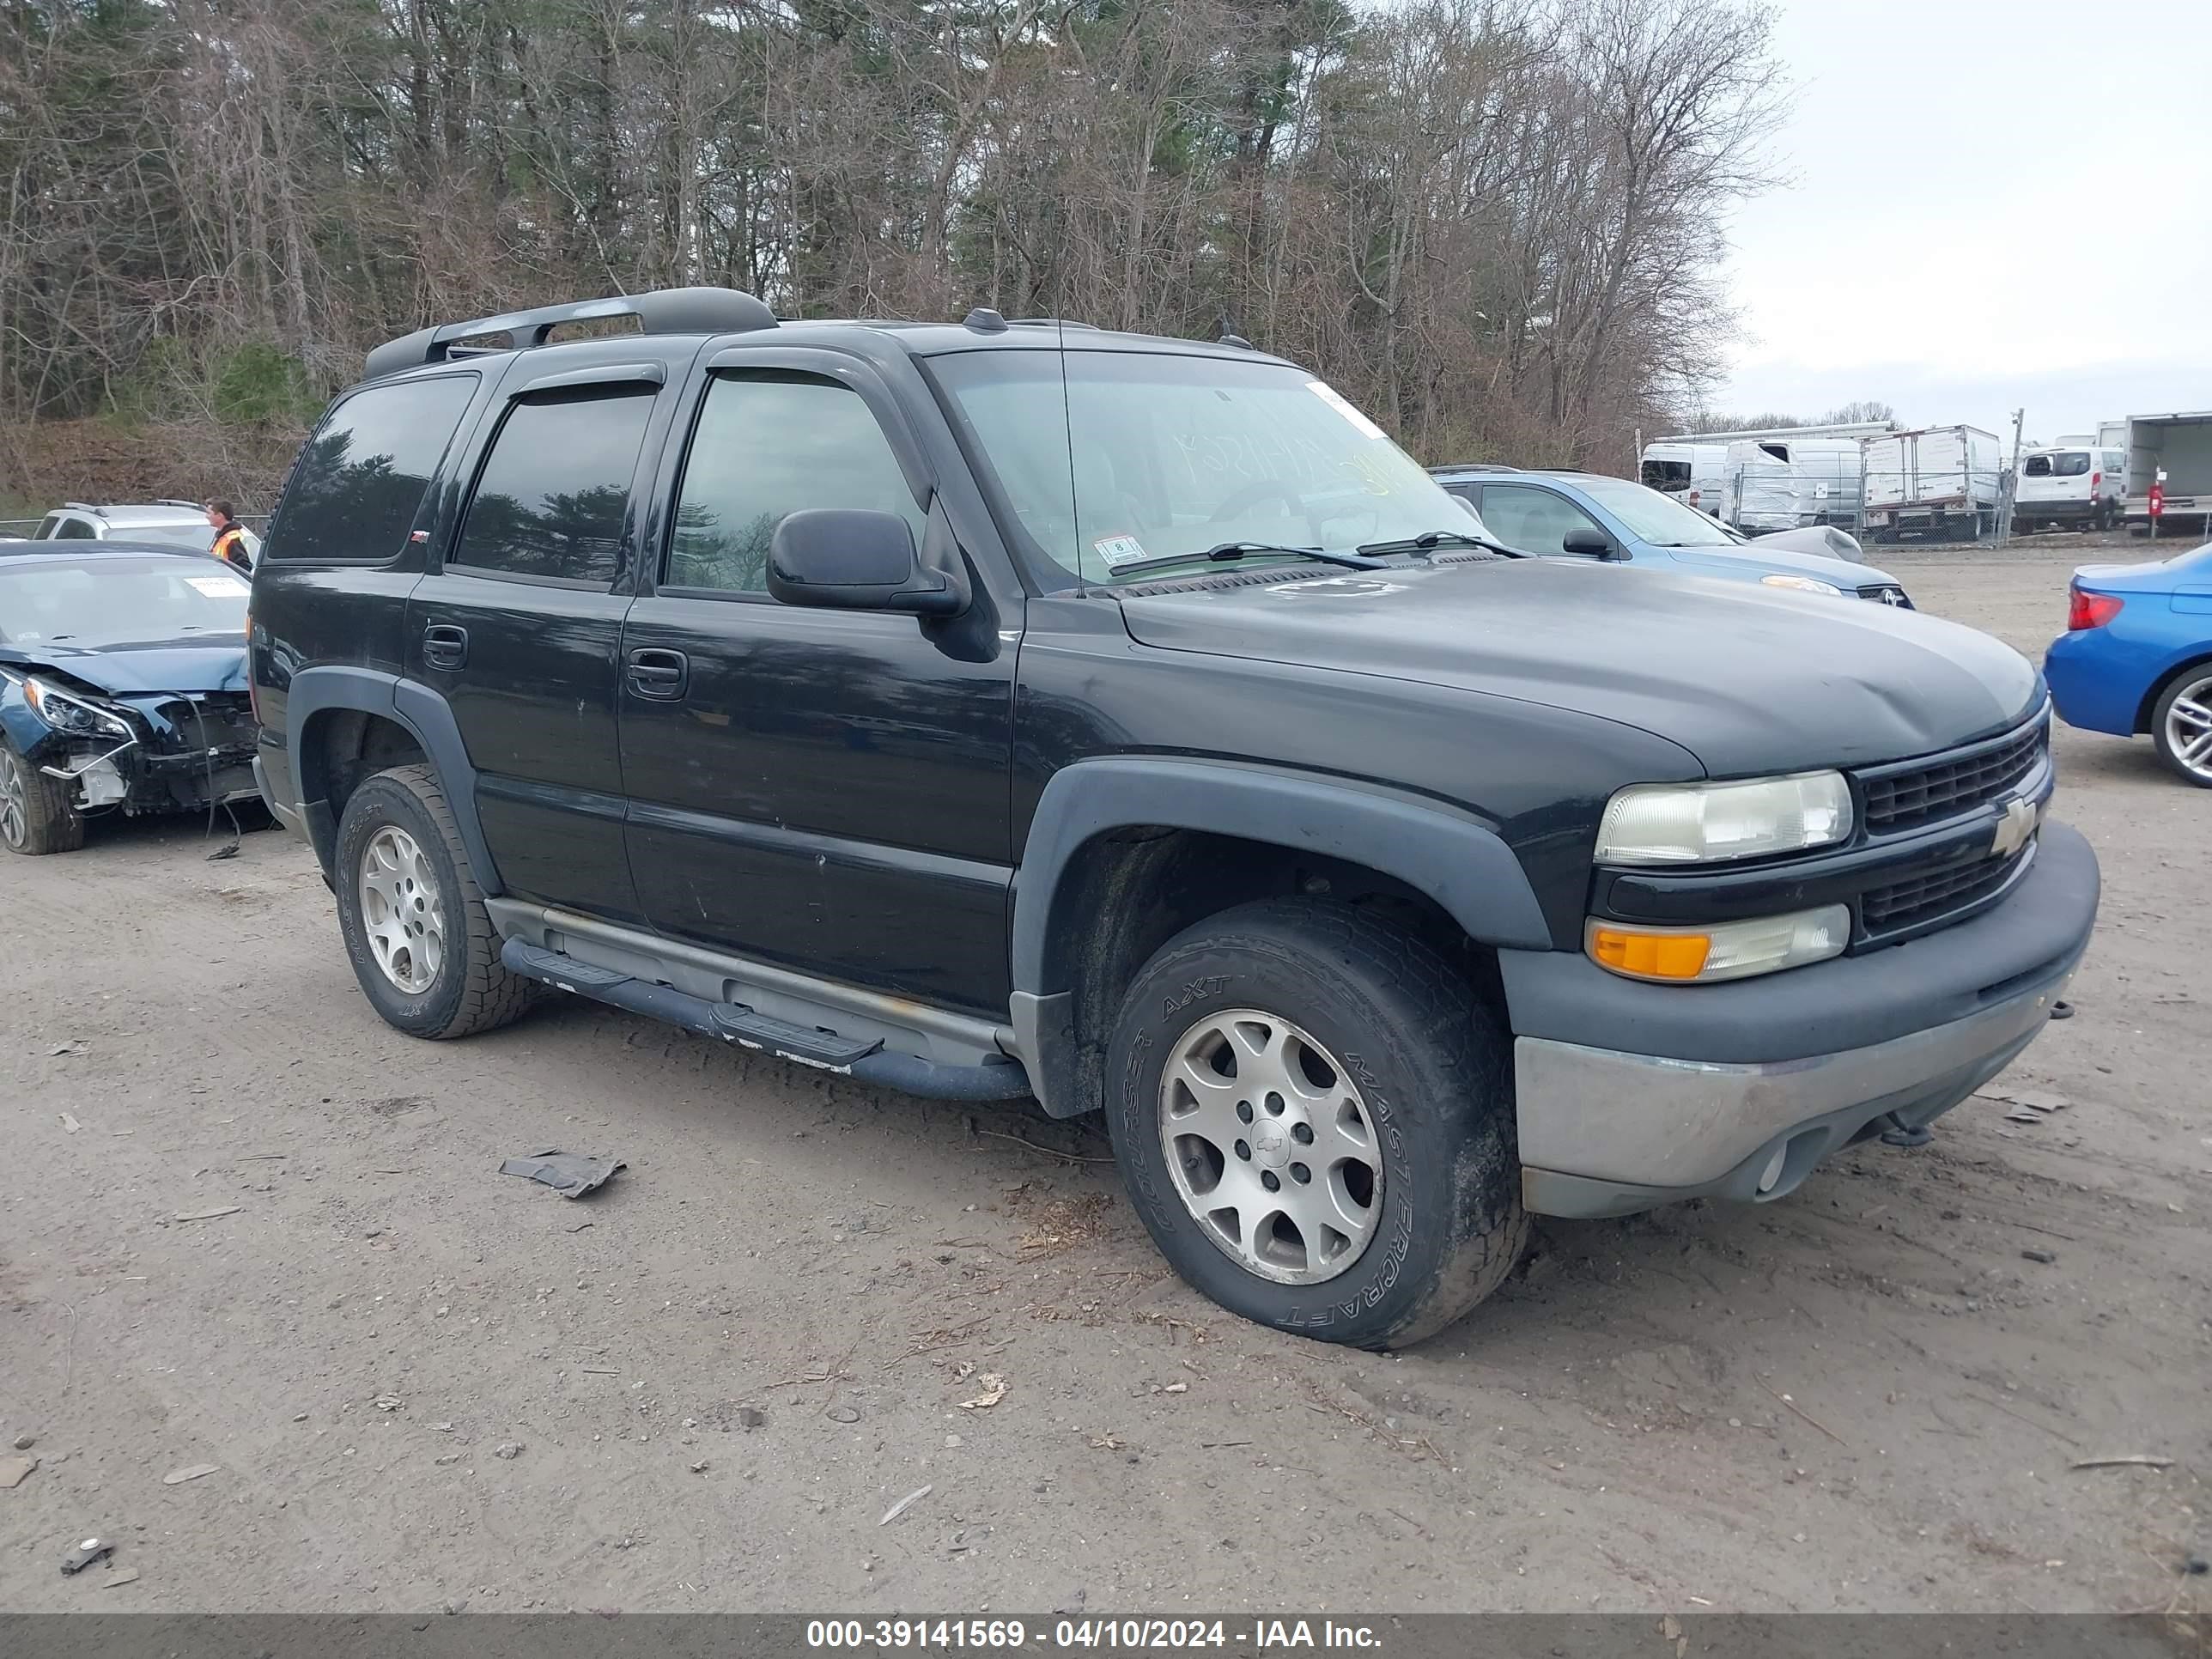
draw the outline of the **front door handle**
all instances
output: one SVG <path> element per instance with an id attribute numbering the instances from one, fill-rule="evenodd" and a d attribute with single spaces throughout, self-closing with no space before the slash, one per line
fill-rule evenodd
<path id="1" fill-rule="evenodd" d="M 422 641 L 422 656 L 426 665 L 441 669 L 459 669 L 465 665 L 469 636 L 465 628 L 449 624 L 432 624 L 425 629 Z"/>
<path id="2" fill-rule="evenodd" d="M 633 694 L 643 698 L 663 701 L 680 700 L 688 688 L 688 659 L 683 653 L 662 648 L 638 648 L 629 652 L 626 660 L 627 679 Z"/>

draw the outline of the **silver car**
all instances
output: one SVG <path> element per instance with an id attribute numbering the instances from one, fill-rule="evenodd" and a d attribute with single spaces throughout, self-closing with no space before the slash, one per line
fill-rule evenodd
<path id="1" fill-rule="evenodd" d="M 166 499 L 154 503 L 96 505 L 72 501 L 46 514 L 33 533 L 33 540 L 102 540 L 112 538 L 137 543 L 171 545 L 204 551 L 211 550 L 215 533 L 200 503 Z M 244 532 L 249 555 L 258 562 L 261 541 L 251 530 Z"/>

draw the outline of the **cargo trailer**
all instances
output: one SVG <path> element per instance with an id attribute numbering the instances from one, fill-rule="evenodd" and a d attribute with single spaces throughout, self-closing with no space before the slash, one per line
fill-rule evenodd
<path id="1" fill-rule="evenodd" d="M 2002 468 L 2001 441 L 1995 434 L 1961 424 L 1868 437 L 1862 441 L 1863 526 L 1874 539 L 1893 541 L 1909 535 L 1946 540 L 1974 540 L 1995 530 Z"/>

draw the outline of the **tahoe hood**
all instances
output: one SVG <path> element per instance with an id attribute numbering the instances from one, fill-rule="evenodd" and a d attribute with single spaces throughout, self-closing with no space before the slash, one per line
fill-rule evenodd
<path id="1" fill-rule="evenodd" d="M 1371 574 L 1319 571 L 1309 579 L 1159 592 L 1118 591 L 1128 633 L 1142 645 L 1428 683 L 1581 712 L 1643 729 L 1688 749 L 1716 778 L 1866 765 L 1925 754 L 2000 732 L 2026 718 L 2045 698 L 2039 674 L 2019 653 L 1978 630 L 1879 603 L 1636 569 L 1613 563 L 1526 559 L 1458 563 L 1413 561 Z"/>

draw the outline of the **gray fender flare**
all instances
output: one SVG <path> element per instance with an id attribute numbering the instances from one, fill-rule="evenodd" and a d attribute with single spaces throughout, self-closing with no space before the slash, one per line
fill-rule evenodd
<path id="1" fill-rule="evenodd" d="M 295 787 L 306 788 L 300 769 L 303 736 L 314 717 L 333 710 L 357 711 L 390 720 L 409 731 L 427 755 L 446 794 L 477 884 L 486 896 L 498 896 L 504 890 L 482 833 L 476 800 L 477 775 L 449 704 L 441 694 L 422 684 L 385 672 L 354 666 L 331 665 L 302 669 L 291 680 L 286 700 L 287 746 L 294 758 Z M 302 799 L 301 806 L 306 830 L 326 872 L 334 870 L 337 823 L 327 799 Z"/>
<path id="2" fill-rule="evenodd" d="M 1056 1116 L 1087 1110 L 1086 1103 L 1065 1098 L 1073 1045 L 1072 986 L 1053 983 L 1048 945 L 1054 900 L 1068 866 L 1086 842 L 1113 829 L 1152 825 L 1223 834 L 1363 865 L 1407 884 L 1433 899 L 1475 940 L 1498 946 L 1548 951 L 1553 944 L 1544 915 L 1518 860 L 1495 830 L 1475 817 L 1439 803 L 1349 782 L 1237 763 L 1154 757 L 1116 757 L 1073 763 L 1049 778 L 1033 815 L 1016 878 L 1011 942 L 1012 1000 L 1009 1018 L 1040 1101 Z"/>

